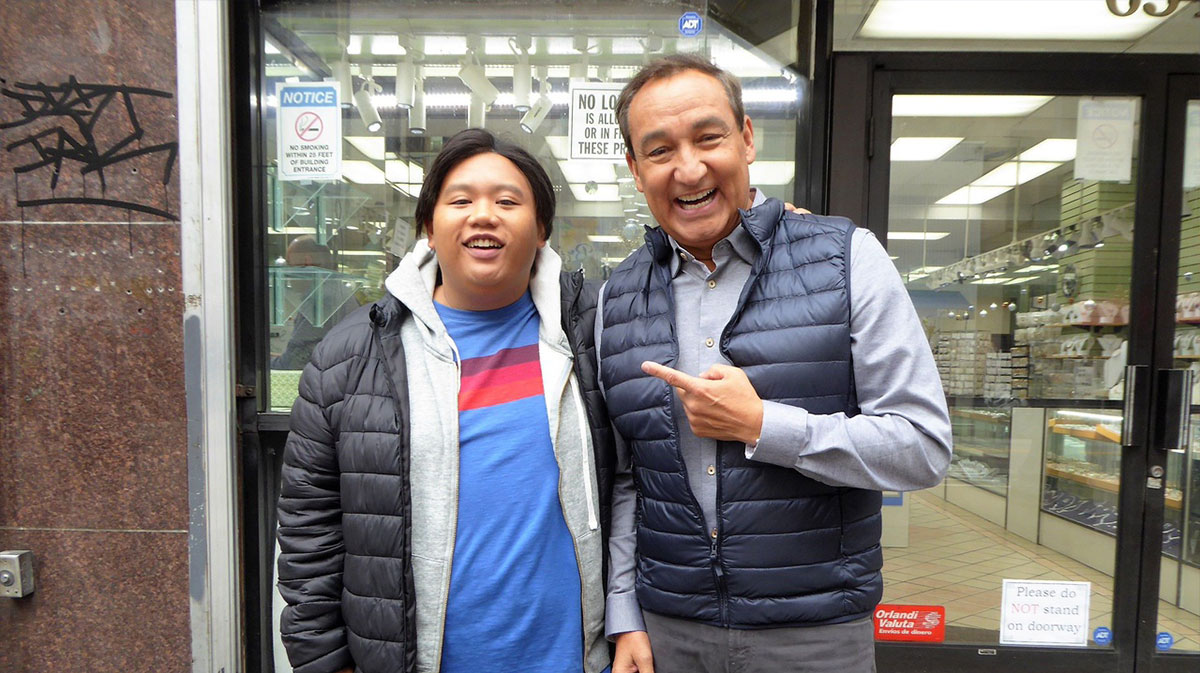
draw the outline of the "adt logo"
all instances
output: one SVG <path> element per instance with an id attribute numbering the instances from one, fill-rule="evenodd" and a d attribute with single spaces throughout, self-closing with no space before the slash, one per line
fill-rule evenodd
<path id="1" fill-rule="evenodd" d="M 1098 645 L 1105 646 L 1111 643 L 1112 639 L 1112 633 L 1110 629 L 1106 627 L 1097 627 L 1094 632 L 1093 639 Z"/>
<path id="2" fill-rule="evenodd" d="M 1167 632 L 1161 632 L 1157 634 L 1156 643 L 1156 649 L 1159 651 L 1167 651 L 1173 646 L 1174 642 L 1173 637 Z"/>
<path id="3" fill-rule="evenodd" d="M 699 14 L 695 12 L 686 12 L 680 17 L 678 25 L 680 34 L 686 37 L 693 37 L 699 34 L 703 28 L 703 20 Z"/>

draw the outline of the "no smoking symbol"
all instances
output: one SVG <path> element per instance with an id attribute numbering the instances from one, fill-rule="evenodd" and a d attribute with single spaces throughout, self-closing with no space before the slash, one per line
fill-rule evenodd
<path id="1" fill-rule="evenodd" d="M 1094 129 L 1092 133 L 1093 142 L 1102 149 L 1108 149 L 1113 147 L 1116 143 L 1119 137 L 1119 132 L 1112 124 L 1101 124 Z"/>
<path id="2" fill-rule="evenodd" d="M 298 137 L 303 141 L 310 142 L 317 140 L 320 136 L 323 130 L 323 122 L 319 116 L 311 112 L 305 112 L 298 116 L 295 123 L 295 130 Z"/>

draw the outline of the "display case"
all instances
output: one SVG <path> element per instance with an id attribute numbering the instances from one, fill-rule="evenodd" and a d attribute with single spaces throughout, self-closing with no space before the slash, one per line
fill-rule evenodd
<path id="1" fill-rule="evenodd" d="M 1010 408 L 985 408 L 955 407 L 950 410 L 954 444 L 954 456 L 947 472 L 948 476 L 982 488 L 1003 497 L 1007 495 L 1012 418 Z"/>
<path id="2" fill-rule="evenodd" d="M 1121 452 L 1120 436 L 1122 417 L 1116 414 L 1064 409 L 1056 409 L 1047 414 L 1042 511 L 1110 536 L 1115 536 L 1119 515 L 1118 504 Z M 1184 549 L 1184 485 L 1188 467 L 1184 452 L 1170 452 L 1164 494 L 1166 513 L 1162 534 L 1163 554 L 1179 560 Z"/>

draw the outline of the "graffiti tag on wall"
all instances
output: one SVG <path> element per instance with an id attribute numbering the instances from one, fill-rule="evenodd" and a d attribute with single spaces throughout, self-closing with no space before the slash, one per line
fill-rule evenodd
<path id="1" fill-rule="evenodd" d="M 3 148 L 18 161 L 13 170 L 17 185 L 17 205 L 24 208 L 61 204 L 85 204 L 111 207 L 144 213 L 173 220 L 179 218 L 166 207 L 165 186 L 169 183 L 178 153 L 178 142 L 164 142 L 143 145 L 148 133 L 139 120 L 137 106 L 148 98 L 161 100 L 174 98 L 169 92 L 134 86 L 81 83 L 73 76 L 61 84 L 0 82 L 0 102 L 4 103 L 0 126 L 7 140 L 14 133 L 20 137 L 7 142 Z M 119 199 L 108 196 L 109 186 L 113 171 L 126 170 L 136 174 L 149 160 L 152 171 L 150 178 L 164 186 L 162 199 L 152 194 L 130 194 L 131 189 L 123 189 Z M 25 175 L 34 180 L 36 189 L 22 196 L 22 179 Z M 98 193 L 88 193 L 88 183 L 98 184 Z M 72 184 L 68 190 L 61 187 L 69 178 Z M 15 117 L 9 111 L 16 107 Z"/>

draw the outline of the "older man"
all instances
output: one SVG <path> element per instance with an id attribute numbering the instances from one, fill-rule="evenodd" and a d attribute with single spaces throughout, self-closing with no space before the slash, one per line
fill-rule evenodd
<path id="1" fill-rule="evenodd" d="M 755 158 L 753 125 L 744 112 L 738 80 L 700 57 L 676 54 L 648 64 L 627 84 L 616 105 L 631 171 L 659 226 L 607 281 L 597 322 L 602 382 L 613 423 L 623 440 L 614 499 L 606 634 L 618 643 L 613 671 L 813 671 L 874 671 L 872 611 L 882 595 L 881 490 L 915 490 L 939 483 L 951 456 L 951 431 L 945 401 L 926 338 L 896 271 L 878 241 L 846 219 L 788 212 L 750 186 L 748 166 Z"/>

